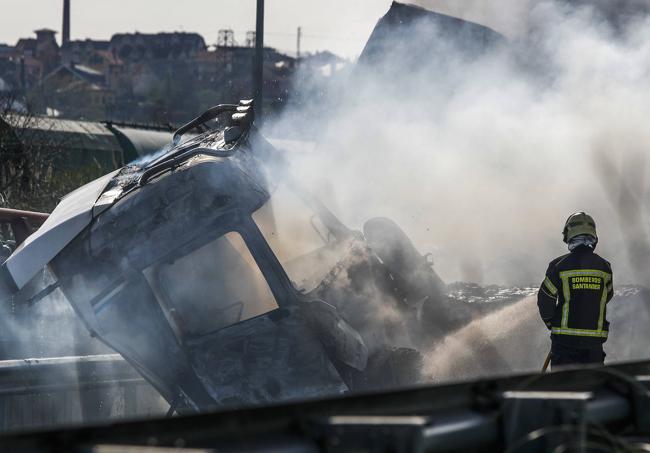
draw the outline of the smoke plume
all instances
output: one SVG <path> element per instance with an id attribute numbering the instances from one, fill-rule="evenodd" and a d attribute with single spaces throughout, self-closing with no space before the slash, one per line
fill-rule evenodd
<path id="1" fill-rule="evenodd" d="M 480 51 L 467 51 L 470 33 L 450 40 L 448 31 L 436 33 L 436 22 L 426 18 L 388 34 L 394 53 L 365 60 L 365 54 L 339 90 L 329 81 L 330 103 L 324 103 L 320 94 L 316 103 L 287 112 L 286 119 L 267 126 L 267 134 L 279 136 L 298 136 L 296 117 L 309 118 L 310 127 L 317 123 L 317 151 L 294 159 L 294 167 L 333 207 L 346 223 L 359 228 L 367 218 L 379 215 L 391 217 L 402 226 L 422 252 L 432 252 L 437 271 L 446 281 L 461 280 L 512 285 L 538 284 L 549 260 L 567 251 L 560 237 L 564 221 L 570 213 L 583 210 L 595 216 L 600 238 L 598 251 L 613 263 L 616 282 L 646 283 L 647 246 L 646 192 L 647 166 L 645 150 L 650 144 L 650 131 L 644 126 L 650 112 L 650 28 L 644 15 L 627 19 L 624 30 L 597 11 L 588 8 L 568 9 L 559 2 L 523 3 L 512 10 L 515 17 L 525 16 L 526 29 Z M 464 10 L 450 7 L 456 2 L 435 2 L 464 17 L 491 17 L 476 1 Z"/>

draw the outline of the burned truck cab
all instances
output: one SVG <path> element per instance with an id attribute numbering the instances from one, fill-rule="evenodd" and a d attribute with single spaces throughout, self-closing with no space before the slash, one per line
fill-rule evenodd
<path id="1" fill-rule="evenodd" d="M 305 297 L 288 278 L 258 226 L 274 224 L 273 211 L 268 209 L 271 179 L 275 185 L 285 176 L 277 151 L 251 127 L 252 108 L 244 105 L 216 107 L 210 115 L 228 118 L 209 131 L 182 142 L 182 129 L 175 137 L 176 145 L 147 162 L 131 164 L 112 176 L 93 207 L 92 221 L 49 263 L 60 287 L 91 333 L 124 356 L 180 412 L 220 406 L 250 404 L 340 393 L 348 389 L 340 369 L 364 370 L 368 354 L 360 335 L 343 320 L 332 305 Z M 206 121 L 205 115 L 189 125 L 193 127 Z"/>
<path id="2" fill-rule="evenodd" d="M 0 299 L 32 305 L 59 288 L 91 334 L 119 353 L 180 413 L 223 407 L 236 407 L 415 384 L 421 377 L 421 354 L 417 349 L 430 344 L 467 320 L 468 316 L 454 316 L 445 306 L 444 284 L 400 228 L 390 219 L 378 218 L 367 221 L 362 232 L 349 229 L 297 179 L 283 153 L 272 146 L 253 126 L 253 111 L 249 101 L 235 105 L 217 105 L 178 130 L 172 143 L 152 156 L 97 179 L 67 195 L 36 232 L 32 233 L 0 267 Z M 47 273 L 50 283 L 42 288 L 36 280 Z"/>

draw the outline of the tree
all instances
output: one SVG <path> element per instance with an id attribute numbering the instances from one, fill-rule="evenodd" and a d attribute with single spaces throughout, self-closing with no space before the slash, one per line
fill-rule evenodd
<path id="1" fill-rule="evenodd" d="M 33 114 L 28 106 L 17 112 L 15 107 L 18 100 L 15 94 L 6 94 L 0 98 L 0 207 L 50 212 L 63 196 L 81 185 L 104 174 L 106 170 L 96 159 L 83 166 L 71 165 L 70 160 L 74 145 L 70 135 L 57 131 L 57 120 Z"/>

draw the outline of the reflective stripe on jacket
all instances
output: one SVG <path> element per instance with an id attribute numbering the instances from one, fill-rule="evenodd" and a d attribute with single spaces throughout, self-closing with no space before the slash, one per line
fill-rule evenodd
<path id="1" fill-rule="evenodd" d="M 554 260 L 549 264 L 545 278 L 538 293 L 538 305 L 541 317 L 550 328 L 554 339 L 558 339 L 563 343 L 578 347 L 589 347 L 600 345 L 608 337 L 609 323 L 606 318 L 607 304 L 613 296 L 613 284 L 611 264 L 592 251 L 588 246 L 580 246 L 572 252 Z"/>

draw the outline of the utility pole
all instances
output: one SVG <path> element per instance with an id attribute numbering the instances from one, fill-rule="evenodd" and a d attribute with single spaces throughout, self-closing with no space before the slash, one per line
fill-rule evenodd
<path id="1" fill-rule="evenodd" d="M 264 48 L 264 44 L 263 40 L 264 36 L 264 0 L 257 0 L 256 26 L 255 39 L 255 55 L 253 67 L 253 84 L 254 92 L 253 94 L 255 113 L 256 118 L 259 124 L 261 123 L 263 107 L 263 84 Z"/>
<path id="2" fill-rule="evenodd" d="M 301 54 L 300 48 L 301 40 L 301 28 L 300 25 L 297 29 L 297 37 L 296 62 L 296 66 L 299 66 L 300 62 Z"/>

